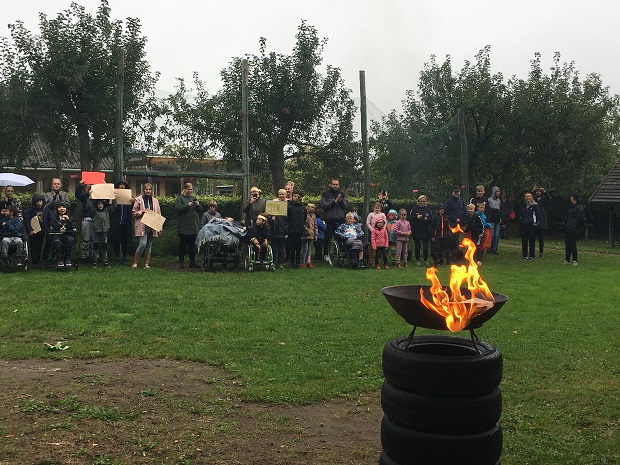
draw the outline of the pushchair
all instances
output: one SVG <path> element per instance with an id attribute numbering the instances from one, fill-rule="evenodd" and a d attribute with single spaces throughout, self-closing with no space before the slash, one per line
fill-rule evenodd
<path id="1" fill-rule="evenodd" d="M 215 263 L 220 263 L 223 270 L 227 269 L 229 265 L 232 265 L 233 269 L 237 269 L 240 262 L 240 254 L 242 239 L 245 236 L 246 232 L 242 225 L 233 221 L 219 218 L 214 218 L 201 229 L 197 235 L 196 244 L 198 254 L 203 248 L 203 260 L 202 267 L 203 271 L 213 270 Z"/>

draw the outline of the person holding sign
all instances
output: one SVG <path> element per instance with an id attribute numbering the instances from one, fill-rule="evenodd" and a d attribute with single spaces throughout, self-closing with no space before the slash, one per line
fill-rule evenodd
<path id="1" fill-rule="evenodd" d="M 148 210 L 161 215 L 161 210 L 158 200 L 152 194 L 153 189 L 152 184 L 146 183 L 143 187 L 143 193 L 135 199 L 132 211 L 133 216 L 136 218 L 134 229 L 135 236 L 139 238 L 139 244 L 136 250 L 133 263 L 132 268 L 137 268 L 139 260 L 143 253 L 145 257 L 144 262 L 145 269 L 149 269 L 153 238 L 159 235 L 162 231 L 155 231 L 151 228 L 142 222 L 142 218 Z"/>
<path id="2" fill-rule="evenodd" d="M 92 205 L 90 202 L 90 185 L 85 183 L 84 179 L 81 179 L 74 196 L 81 202 L 82 209 L 81 210 L 82 214 L 81 229 L 82 238 L 81 261 L 85 262 L 91 254 L 94 234 L 93 227 L 93 210 Z"/>
<path id="3" fill-rule="evenodd" d="M 135 201 L 129 189 L 129 185 L 124 181 L 119 181 L 114 185 L 117 192 L 117 203 L 115 208 L 110 215 L 110 241 L 113 245 L 115 260 L 118 266 L 121 262 L 121 253 L 122 255 L 122 264 L 124 267 L 127 263 L 127 253 L 128 247 L 131 242 L 132 212 L 132 208 Z M 126 192 L 129 191 L 129 203 L 122 203 L 121 196 L 118 191 Z"/>

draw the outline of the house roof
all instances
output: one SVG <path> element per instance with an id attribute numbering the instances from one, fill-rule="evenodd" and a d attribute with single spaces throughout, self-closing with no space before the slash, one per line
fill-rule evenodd
<path id="1" fill-rule="evenodd" d="M 620 203 L 620 160 L 619 160 L 606 176 L 602 182 L 590 198 L 590 202 L 609 203 Z"/>

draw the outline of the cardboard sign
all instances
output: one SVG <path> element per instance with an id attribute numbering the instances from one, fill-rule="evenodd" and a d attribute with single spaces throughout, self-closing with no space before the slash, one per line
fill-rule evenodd
<path id="1" fill-rule="evenodd" d="M 132 204 L 131 199 L 133 197 L 132 192 L 130 189 L 116 189 L 115 191 L 117 203 L 119 205 L 130 205 Z"/>
<path id="2" fill-rule="evenodd" d="M 275 200 L 271 201 L 267 200 L 266 203 L 265 213 L 269 215 L 276 216 L 287 216 L 287 212 L 288 202 L 284 201 Z"/>
<path id="3" fill-rule="evenodd" d="M 93 172 L 83 171 L 82 174 L 82 179 L 86 185 L 87 184 L 92 185 L 105 183 L 105 173 L 101 172 Z"/>
<path id="4" fill-rule="evenodd" d="M 105 184 L 95 184 L 91 186 L 90 195 L 91 199 L 98 199 L 111 200 L 115 199 L 114 190 L 114 185 L 109 183 L 108 184 L 104 183 Z"/>
<path id="5" fill-rule="evenodd" d="M 156 232 L 162 231 L 164 222 L 165 222 L 166 218 L 159 214 L 151 210 L 147 210 L 144 214 L 141 219 L 142 223 L 150 227 Z"/>
<path id="6" fill-rule="evenodd" d="M 39 220 L 37 216 L 35 216 L 31 219 L 30 224 L 34 233 L 36 234 L 40 232 L 41 230 L 41 228 Z"/>

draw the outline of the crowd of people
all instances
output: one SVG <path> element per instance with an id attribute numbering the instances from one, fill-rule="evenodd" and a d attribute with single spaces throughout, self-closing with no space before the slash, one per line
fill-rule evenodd
<path id="1" fill-rule="evenodd" d="M 246 241 L 260 260 L 264 260 L 270 246 L 275 266 L 313 269 L 313 261 L 330 261 L 330 244 L 334 236 L 346 251 L 351 268 L 358 268 L 367 263 L 377 269 L 386 269 L 393 266 L 406 268 L 414 258 L 416 266 L 441 266 L 461 262 L 463 257 L 459 245 L 463 233 L 476 245 L 474 260 L 481 266 L 485 254 L 498 255 L 499 239 L 509 235 L 509 223 L 516 220 L 521 240 L 523 261 L 543 257 L 545 236 L 548 229 L 547 206 L 551 197 L 542 187 L 536 186 L 514 205 L 496 185 L 488 196 L 483 185 L 476 186 L 474 195 L 467 203 L 462 199 L 460 186 L 453 186 L 451 196 L 432 209 L 426 195 L 420 195 L 415 206 L 408 212 L 403 207 L 398 211 L 385 190 L 380 192 L 372 208 L 363 221 L 355 207 L 351 207 L 338 179 L 333 179 L 317 204 L 303 202 L 303 194 L 290 182 L 276 194 L 275 202 L 287 202 L 286 214 L 267 214 L 267 201 L 258 187 L 251 187 L 248 203 L 244 206 L 242 222 L 246 229 Z M 8 266 L 10 250 L 17 256 L 16 267 L 23 266 L 24 241 L 28 241 L 31 265 L 37 267 L 50 258 L 59 269 L 73 267 L 72 256 L 79 226 L 81 235 L 80 262 L 92 260 L 93 266 L 109 267 L 108 242 L 112 242 L 116 265 L 127 265 L 127 256 L 133 235 L 138 242 L 131 267 L 136 269 L 143 256 L 145 269 L 150 268 L 153 239 L 162 233 L 141 222 L 147 210 L 162 214 L 151 184 L 144 184 L 142 193 L 125 204 L 104 200 L 92 200 L 89 186 L 81 180 L 74 196 L 81 205 L 79 223 L 70 216 L 70 200 L 59 179 L 53 179 L 51 192 L 33 195 L 31 205 L 24 212 L 12 186 L 6 186 L 0 205 L 2 212 L 0 223 L 2 233 L 1 252 L 2 264 Z M 206 211 L 193 193 L 193 185 L 185 182 L 183 190 L 174 203 L 177 221 L 179 269 L 185 268 L 185 256 L 189 259 L 188 268 L 198 268 L 196 240 L 199 230 L 211 221 L 222 219 L 215 201 L 209 202 Z M 585 209 L 579 194 L 575 193 L 570 196 L 571 205 L 565 217 L 565 264 L 577 265 L 577 236 L 585 224 Z M 128 189 L 128 183 L 121 181 L 113 186 L 117 189 Z"/>

